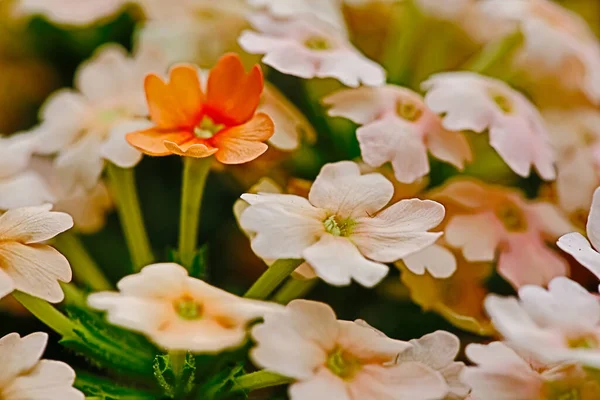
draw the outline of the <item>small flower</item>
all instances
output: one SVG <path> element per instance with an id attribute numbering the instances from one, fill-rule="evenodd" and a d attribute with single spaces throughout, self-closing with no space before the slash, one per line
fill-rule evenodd
<path id="1" fill-rule="evenodd" d="M 291 400 L 325 399 L 350 400 L 406 399 L 415 400 L 442 399 L 448 391 L 448 387 L 441 373 L 422 362 L 410 359 L 399 360 L 403 352 L 412 347 L 409 343 L 389 338 L 372 328 L 355 322 L 338 320 L 330 307 L 322 303 L 300 300 L 294 300 L 281 312 L 267 314 L 263 323 L 252 328 L 252 335 L 258 345 L 249 353 L 254 363 L 266 369 L 295 379 L 288 389 Z"/>
<path id="2" fill-rule="evenodd" d="M 62 301 L 64 295 L 58 281 L 69 282 L 71 278 L 71 268 L 66 258 L 53 248 L 42 243 L 69 229 L 73 226 L 72 218 L 64 213 L 50 211 L 51 205 L 11 209 L 0 216 L 0 299 L 15 290 L 18 290 L 54 303 Z"/>
<path id="3" fill-rule="evenodd" d="M 36 153 L 45 155 L 56 154 L 55 165 L 62 177 L 66 190 L 81 185 L 88 189 L 94 188 L 99 179 L 106 159 L 124 168 L 134 167 L 140 160 L 142 155 L 123 140 L 125 134 L 124 129 L 143 129 L 150 125 L 146 118 L 148 111 L 145 103 L 142 82 L 146 73 L 157 70 L 162 70 L 160 57 L 149 51 L 138 52 L 133 58 L 129 57 L 123 48 L 115 45 L 107 45 L 99 50 L 92 58 L 80 66 L 75 77 L 75 86 L 77 90 L 63 89 L 53 94 L 42 108 L 41 115 L 41 125 L 34 131 L 39 135 Z"/>
<path id="4" fill-rule="evenodd" d="M 255 113 L 263 90 L 263 77 L 260 69 L 256 64 L 247 75 L 237 54 L 229 54 L 222 57 L 209 74 L 206 95 L 202 89 L 198 70 L 190 65 L 180 65 L 171 69 L 169 82 L 165 83 L 157 75 L 150 75 L 146 78 L 145 87 L 152 120 L 156 125 L 152 128 L 127 134 L 127 141 L 142 152 L 154 156 L 178 155 L 200 158 L 208 157 L 214 154 L 217 160 L 225 164 L 239 164 L 251 161 L 263 154 L 269 148 L 264 142 L 273 135 L 274 127 L 272 120 L 265 113 Z"/>
<path id="5" fill-rule="evenodd" d="M 88 303 L 94 308 L 107 311 L 108 321 L 113 324 L 142 333 L 165 350 L 188 350 L 199 353 L 215 353 L 242 345 L 246 339 L 247 326 L 250 322 L 279 307 L 275 304 L 241 298 L 194 278 L 188 276 L 187 270 L 179 265 L 170 263 L 148 265 L 139 273 L 125 277 L 118 284 L 119 293 L 109 292 L 94 293 L 88 297 Z"/>
<path id="6" fill-rule="evenodd" d="M 489 186 L 474 180 L 453 180 L 430 197 L 450 206 L 454 205 L 463 209 L 453 214 L 445 229 L 445 240 L 450 246 L 461 249 L 466 260 L 473 262 L 495 261 L 498 252 L 498 272 L 517 288 L 526 284 L 546 285 L 553 277 L 565 275 L 567 271 L 567 264 L 560 256 L 546 246 L 545 240 L 551 241 L 572 229 L 571 225 L 554 205 L 543 202 L 528 202 L 517 191 L 499 186 Z"/>
<path id="7" fill-rule="evenodd" d="M 465 161 L 471 161 L 471 152 L 468 142 L 462 133 L 448 131 L 443 127 L 441 118 L 425 105 L 421 96 L 411 90 L 392 85 L 388 85 L 375 88 L 364 87 L 339 91 L 325 98 L 323 102 L 331 107 L 328 115 L 348 118 L 361 126 L 356 132 L 360 146 L 363 160 L 372 167 L 378 167 L 387 162 L 391 162 L 397 179 L 403 183 L 411 183 L 421 178 L 429 173 L 428 150 L 435 157 L 462 169 Z"/>
<path id="8" fill-rule="evenodd" d="M 471 344 L 466 348 L 466 354 L 477 366 L 465 368 L 461 376 L 462 380 L 472 388 L 471 400 L 505 400 L 574 399 L 591 400 L 600 397 L 600 388 L 586 373 L 579 365 L 559 364 L 549 365 L 540 363 L 528 357 L 523 357 L 506 345 L 500 342 L 493 342 L 487 345 Z"/>
<path id="9" fill-rule="evenodd" d="M 544 180 L 555 179 L 554 158 L 546 130 L 542 118 L 537 110 L 524 96 L 501 81 L 468 72 L 453 72 L 434 75 L 421 85 L 428 92 L 425 97 L 425 102 L 430 109 L 439 114 L 445 114 L 442 121 L 443 128 L 453 131 L 471 130 L 479 133 L 489 131 L 490 144 L 516 174 L 524 177 L 529 176 L 532 165 Z"/>
<path id="10" fill-rule="evenodd" d="M 586 228 L 587 234 L 589 241 L 584 236 L 577 232 L 569 233 L 559 238 L 557 244 L 559 248 L 571 255 L 581 264 L 592 272 L 600 279 L 600 254 L 598 251 L 600 244 L 600 187 L 594 193 Z"/>
<path id="11" fill-rule="evenodd" d="M 558 363 L 563 362 L 576 363 L 595 368 L 600 368 L 600 304 L 598 298 L 586 290 L 577 283 L 564 277 L 558 277 L 550 282 L 547 290 L 538 286 L 528 285 L 519 289 L 519 300 L 512 297 L 500 297 L 492 294 L 486 299 L 485 306 L 495 327 L 515 348 L 532 354 L 542 363 Z"/>
<path id="12" fill-rule="evenodd" d="M 55 201 L 55 198 L 50 189 L 41 176 L 28 169 L 36 141 L 35 135 L 30 133 L 21 133 L 6 137 L 0 137 L 0 210 L 7 210 L 13 208 L 35 206 Z"/>
<path id="13" fill-rule="evenodd" d="M 248 4 L 257 8 L 264 8 L 273 16 L 277 18 L 291 18 L 305 14 L 313 15 L 322 20 L 341 30 L 346 29 L 343 15 L 339 0 L 247 0 Z"/>
<path id="14" fill-rule="evenodd" d="M 586 212 L 590 207 L 594 191 L 600 183 L 600 112 L 592 108 L 579 108 L 571 110 L 561 110 L 555 109 L 547 111 L 543 114 L 547 124 L 553 146 L 556 150 L 557 158 L 557 174 L 556 187 L 558 198 L 558 202 L 563 209 L 569 213 Z"/>
<path id="15" fill-rule="evenodd" d="M 250 17 L 250 22 L 260 33 L 245 31 L 240 37 L 239 42 L 243 49 L 252 54 L 266 54 L 261 61 L 285 74 L 297 76 L 304 79 L 317 78 L 335 78 L 347 86 L 358 87 L 361 83 L 370 86 L 379 86 L 385 82 L 385 71 L 381 66 L 365 57 L 349 43 L 345 35 L 321 20 L 307 16 L 300 16 L 287 20 L 276 19 L 264 14 L 255 14 Z"/>
<path id="16" fill-rule="evenodd" d="M 255 253 L 265 259 L 293 258 L 306 260 L 320 278 L 333 285 L 349 285 L 352 279 L 367 287 L 375 286 L 387 273 L 389 268 L 382 263 L 392 262 L 410 255 L 434 243 L 441 233 L 426 232 L 440 223 L 444 216 L 444 208 L 436 202 L 415 199 L 403 200 L 384 209 L 393 195 L 393 185 L 379 173 L 361 175 L 358 164 L 346 161 L 325 165 L 309 191 L 308 200 L 300 196 L 280 194 L 245 194 L 241 197 L 251 205 L 243 213 L 240 220 L 242 228 L 256 234 L 252 240 L 252 247 Z"/>
<path id="17" fill-rule="evenodd" d="M 496 21 L 505 25 L 505 31 L 521 31 L 525 40 L 522 47 L 516 57 L 516 64 L 528 72 L 534 71 L 536 77 L 550 74 L 558 78 L 560 84 L 569 89 L 579 89 L 593 102 L 600 102 L 600 49 L 596 37 L 582 17 L 551 1 L 545 0 L 486 0 L 477 5 L 489 20 Z"/>
<path id="18" fill-rule="evenodd" d="M 78 1 L 74 2 L 70 0 L 18 0 L 16 8 L 17 13 L 21 15 L 43 15 L 53 22 L 68 25 L 90 25 L 100 20 L 115 16 L 130 0 L 92 0 Z"/>
<path id="19" fill-rule="evenodd" d="M 18 333 L 12 333 L 0 338 L 0 358 L 4 364 L 0 372 L 0 397 L 4 400 L 84 400 L 85 395 L 73 387 L 75 379 L 75 371 L 68 365 L 62 362 L 40 359 L 47 345 L 48 335 L 42 332 L 36 332 L 21 338 Z"/>

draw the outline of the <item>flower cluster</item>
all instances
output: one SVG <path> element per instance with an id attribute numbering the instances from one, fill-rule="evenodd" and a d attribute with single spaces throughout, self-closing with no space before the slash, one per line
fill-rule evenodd
<path id="1" fill-rule="evenodd" d="M 600 42 L 585 17 L 600 8 L 576 12 L 548 0 L 16 0 L 0 6 L 0 17 L 30 42 L 61 50 L 59 60 L 48 59 L 67 80 L 39 106 L 37 122 L 25 121 L 0 139 L 0 319 L 1 400 L 170 399 L 415 400 L 600 400 L 600 299 L 596 291 L 600 277 Z M 29 317 L 35 317 L 59 337 L 30 332 Z M 15 50 L 0 40 L 0 70 L 6 65 L 3 53 Z M 66 362 L 41 359 L 46 348 Z"/>

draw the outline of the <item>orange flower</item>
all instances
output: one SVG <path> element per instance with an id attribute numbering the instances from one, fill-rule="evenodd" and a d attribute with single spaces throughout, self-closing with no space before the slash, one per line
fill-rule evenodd
<path id="1" fill-rule="evenodd" d="M 227 164 L 239 164 L 251 161 L 265 152 L 268 147 L 264 142 L 274 134 L 274 125 L 270 117 L 263 113 L 255 114 L 264 86 L 263 78 L 260 68 L 256 64 L 247 75 L 237 54 L 226 54 L 218 62 L 209 75 L 205 95 L 203 91 L 197 69 L 190 65 L 180 65 L 171 69 L 169 83 L 165 82 L 152 73 L 145 78 L 145 89 L 151 118 L 156 126 L 147 130 L 134 132 L 127 134 L 127 141 L 142 152 L 154 156 L 164 156 L 172 154 L 199 158 L 208 157 L 214 154 L 218 161 Z"/>

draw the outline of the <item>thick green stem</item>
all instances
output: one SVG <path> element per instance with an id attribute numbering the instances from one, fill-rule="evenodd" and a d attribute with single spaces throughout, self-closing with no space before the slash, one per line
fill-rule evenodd
<path id="1" fill-rule="evenodd" d="M 297 279 L 293 277 L 287 281 L 277 293 L 273 296 L 272 301 L 276 302 L 280 304 L 286 304 L 295 299 L 303 297 L 312 290 L 319 281 L 317 278 L 306 280 L 301 279 Z"/>
<path id="2" fill-rule="evenodd" d="M 186 357 L 186 351 L 169 351 L 169 359 L 171 363 L 171 367 L 173 372 L 176 377 L 177 381 L 180 381 L 182 377 L 185 365 Z"/>
<path id="3" fill-rule="evenodd" d="M 521 45 L 523 41 L 523 37 L 522 32 L 518 31 L 510 35 L 495 43 L 492 43 L 484 48 L 470 60 L 467 63 L 463 69 L 482 74 L 486 74 L 493 68 L 511 56 Z"/>
<path id="4" fill-rule="evenodd" d="M 69 261 L 74 274 L 77 281 L 86 285 L 93 291 L 103 291 L 112 289 L 112 284 L 105 276 L 102 271 L 89 254 L 78 236 L 71 232 L 65 232 L 55 238 L 53 244 Z"/>
<path id="5" fill-rule="evenodd" d="M 288 384 L 294 381 L 293 379 L 263 370 L 239 376 L 235 381 L 233 389 L 237 391 L 245 390 L 249 391 L 256 390 L 273 386 Z"/>
<path id="6" fill-rule="evenodd" d="M 87 307 L 87 299 L 85 294 L 78 288 L 72 283 L 64 283 L 60 282 L 61 286 L 65 295 L 64 304 L 67 305 L 73 305 L 78 307 L 83 308 Z"/>
<path id="7" fill-rule="evenodd" d="M 410 82 L 411 68 L 415 55 L 419 48 L 420 40 L 426 32 L 426 19 L 414 3 L 414 0 L 409 0 L 400 5 L 396 5 L 393 11 L 392 24 L 382 59 L 382 63 L 388 73 L 388 82 L 400 85 L 405 85 Z"/>
<path id="8" fill-rule="evenodd" d="M 245 294 L 243 297 L 257 299 L 265 299 L 304 261 L 300 259 L 279 259 L 267 269 Z"/>
<path id="9" fill-rule="evenodd" d="M 139 271 L 145 266 L 153 262 L 154 258 L 146 230 L 144 224 L 137 192 L 136 187 L 134 169 L 123 169 L 109 163 L 107 168 L 110 182 L 115 194 L 118 212 L 130 253 L 135 271 Z"/>
<path id="10" fill-rule="evenodd" d="M 203 195 L 207 177 L 209 173 L 212 161 L 212 157 L 201 158 L 185 157 L 184 162 L 180 218 L 179 243 L 179 257 L 182 264 L 189 269 L 191 268 L 196 251 L 198 238 L 198 231 L 200 220 L 200 214 Z"/>
<path id="11" fill-rule="evenodd" d="M 74 335 L 73 331 L 76 326 L 71 320 L 46 301 L 19 291 L 13 292 L 13 297 L 36 317 L 50 328 L 59 334 L 64 337 L 69 337 Z"/>

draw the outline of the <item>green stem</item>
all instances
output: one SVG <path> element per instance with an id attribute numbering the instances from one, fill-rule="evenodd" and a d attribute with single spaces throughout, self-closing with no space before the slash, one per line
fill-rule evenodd
<path id="1" fill-rule="evenodd" d="M 272 301 L 285 305 L 294 299 L 303 297 L 313 289 L 315 285 L 320 281 L 316 278 L 308 280 L 298 279 L 292 277 L 292 278 L 287 281 L 279 291 L 273 296 Z"/>
<path id="2" fill-rule="evenodd" d="M 22 292 L 16 291 L 12 293 L 14 298 L 37 318 L 57 333 L 64 337 L 69 337 L 74 335 L 74 329 L 76 326 L 71 320 L 46 301 Z"/>
<path id="3" fill-rule="evenodd" d="M 409 0 L 400 5 L 394 7 L 392 19 L 392 25 L 382 58 L 382 64 L 386 69 L 388 73 L 388 82 L 399 85 L 405 85 L 410 82 L 411 68 L 415 55 L 419 48 L 420 40 L 426 32 L 426 20 L 424 16 L 415 4 L 413 0 Z"/>
<path id="4" fill-rule="evenodd" d="M 178 383 L 181 379 L 183 374 L 186 358 L 186 351 L 169 351 L 169 362 L 170 360 L 172 370 Z"/>
<path id="5" fill-rule="evenodd" d="M 245 390 L 249 391 L 280 385 L 288 384 L 294 381 L 293 379 L 270 372 L 263 370 L 243 375 L 236 379 L 232 390 L 237 391 Z"/>
<path id="6" fill-rule="evenodd" d="M 302 264 L 303 260 L 299 259 L 279 259 L 267 269 L 245 294 L 243 297 L 257 299 L 266 299 L 298 266 Z"/>
<path id="7" fill-rule="evenodd" d="M 65 295 L 64 304 L 69 305 L 73 305 L 78 307 L 83 308 L 87 307 L 87 299 L 85 294 L 78 288 L 72 283 L 64 283 L 60 282 L 61 286 Z"/>
<path id="8" fill-rule="evenodd" d="M 145 266 L 153 262 L 154 258 L 147 234 L 144 224 L 136 188 L 134 169 L 124 169 L 109 163 L 107 168 L 110 181 L 116 196 L 117 209 L 131 256 L 135 272 L 139 271 Z"/>
<path id="9" fill-rule="evenodd" d="M 76 280 L 86 285 L 91 289 L 95 291 L 100 291 L 111 290 L 113 287 L 110 281 L 105 276 L 102 271 L 89 254 L 78 236 L 71 232 L 65 232 L 54 239 L 54 245 L 69 261 Z"/>
<path id="10" fill-rule="evenodd" d="M 488 72 L 500 63 L 504 61 L 514 53 L 523 42 L 523 37 L 522 32 L 518 31 L 507 36 L 499 41 L 486 46 L 476 55 L 470 60 L 467 63 L 463 69 L 482 74 L 490 73 Z"/>
<path id="11" fill-rule="evenodd" d="M 189 269 L 191 268 L 196 251 L 198 238 L 198 230 L 200 219 L 200 212 L 204 190 L 212 161 L 212 157 L 201 158 L 185 157 L 184 162 L 180 219 L 179 244 L 179 257 L 182 264 Z"/>

